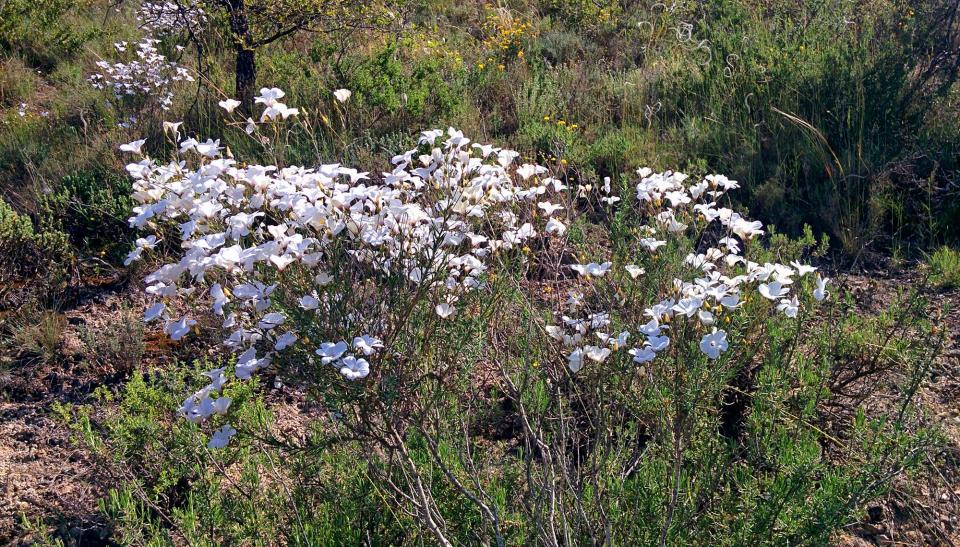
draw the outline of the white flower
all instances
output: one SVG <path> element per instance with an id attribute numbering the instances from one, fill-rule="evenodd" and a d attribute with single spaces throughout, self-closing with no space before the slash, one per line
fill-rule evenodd
<path id="1" fill-rule="evenodd" d="M 823 278 L 817 273 L 816 282 L 816 288 L 813 293 L 814 297 L 817 301 L 823 301 L 829 294 L 826 288 L 827 283 L 829 282 L 829 278 Z"/>
<path id="2" fill-rule="evenodd" d="M 612 352 L 610 348 L 588 345 L 582 350 L 586 357 L 596 362 L 601 363 L 607 359 Z"/>
<path id="3" fill-rule="evenodd" d="M 230 397 L 222 396 L 213 401 L 212 407 L 214 414 L 225 415 L 232 401 Z"/>
<path id="4" fill-rule="evenodd" d="M 538 202 L 538 208 L 542 209 L 547 216 L 552 216 L 554 212 L 565 209 L 560 205 L 555 205 L 548 201 Z"/>
<path id="5" fill-rule="evenodd" d="M 670 341 L 669 337 L 661 335 L 657 335 L 653 336 L 649 336 L 646 341 L 646 345 L 652 350 L 656 352 L 661 351 L 665 349 L 669 346 Z"/>
<path id="6" fill-rule="evenodd" d="M 584 361 L 584 356 L 582 348 L 576 348 L 568 357 L 568 367 L 572 373 L 576 373 L 583 367 Z"/>
<path id="7" fill-rule="evenodd" d="M 223 315 L 223 306 L 231 301 L 226 296 L 220 284 L 216 283 L 210 287 L 210 294 L 214 299 L 213 311 L 218 315 Z"/>
<path id="8" fill-rule="evenodd" d="M 633 356 L 633 361 L 639 364 L 641 364 L 652 361 L 656 356 L 656 352 L 649 347 L 645 347 L 641 348 L 635 348 L 630 350 L 629 354 Z"/>
<path id="9" fill-rule="evenodd" d="M 232 99 L 227 99 L 219 102 L 218 101 L 218 105 L 229 113 L 232 113 L 242 102 Z"/>
<path id="10" fill-rule="evenodd" d="M 339 89 L 334 92 L 334 96 L 339 102 L 344 103 L 352 96 L 352 91 L 345 89 Z"/>
<path id="11" fill-rule="evenodd" d="M 166 327 L 166 331 L 169 337 L 174 341 L 178 341 L 184 337 L 189 332 L 191 327 L 196 324 L 195 320 L 184 317 L 177 321 L 168 323 Z"/>
<path id="12" fill-rule="evenodd" d="M 241 354 L 237 359 L 235 370 L 235 374 L 239 379 L 244 380 L 249 379 L 254 372 L 259 369 L 268 366 L 270 361 L 268 357 L 261 358 L 257 358 L 255 348 L 250 347 Z"/>
<path id="13" fill-rule="evenodd" d="M 208 448 L 213 449 L 220 449 L 227 446 L 232 436 L 238 432 L 233 427 L 228 424 L 223 426 L 214 433 L 207 445 Z"/>
<path id="14" fill-rule="evenodd" d="M 611 262 L 605 262 L 601 264 L 593 262 L 585 265 L 579 264 L 574 264 L 569 267 L 579 274 L 585 276 L 602 277 L 608 272 L 612 264 Z"/>
<path id="15" fill-rule="evenodd" d="M 758 288 L 761 295 L 770 300 L 776 300 L 789 292 L 789 288 L 783 286 L 780 281 L 775 281 L 768 283 L 760 284 Z"/>
<path id="16" fill-rule="evenodd" d="M 353 348 L 366 356 L 370 356 L 379 349 L 383 348 L 383 344 L 382 341 L 374 337 L 367 335 L 362 335 L 353 339 Z"/>
<path id="17" fill-rule="evenodd" d="M 794 318 L 797 316 L 799 308 L 799 303 L 798 299 L 795 295 L 792 300 L 790 299 L 782 299 L 777 306 L 778 311 L 782 311 L 784 315 L 790 318 Z"/>
<path id="18" fill-rule="evenodd" d="M 551 217 L 548 221 L 545 226 L 545 231 L 551 234 L 555 234 L 558 236 L 562 236 L 566 231 L 566 226 L 560 221 L 556 219 Z"/>
<path id="19" fill-rule="evenodd" d="M 274 104 L 281 98 L 285 96 L 285 92 L 278 88 L 261 88 L 259 96 L 255 97 L 255 103 L 261 103 L 269 106 Z"/>
<path id="20" fill-rule="evenodd" d="M 369 373 L 369 363 L 365 359 L 355 357 L 351 355 L 343 358 L 340 362 L 341 366 L 339 370 L 344 377 L 349 380 L 357 380 L 366 377 Z"/>
<path id="21" fill-rule="evenodd" d="M 626 264 L 625 269 L 628 273 L 630 275 L 631 279 L 635 279 L 641 275 L 645 274 L 645 269 L 632 264 L 627 266 Z"/>
<path id="22" fill-rule="evenodd" d="M 699 311 L 703 303 L 703 298 L 691 297 L 682 299 L 675 305 L 671 308 L 676 312 L 687 317 L 691 317 Z"/>
<path id="23" fill-rule="evenodd" d="M 707 326 L 712 326 L 715 322 L 714 314 L 709 311 L 701 309 L 697 314 L 699 320 L 702 325 Z"/>
<path id="24" fill-rule="evenodd" d="M 196 143 L 192 146 L 198 153 L 204 156 L 212 158 L 218 156 L 221 149 L 219 139 L 215 140 L 209 139 L 203 143 Z"/>
<path id="25" fill-rule="evenodd" d="M 725 331 L 714 328 L 712 333 L 703 336 L 700 343 L 700 349 L 708 358 L 713 359 L 719 358 L 720 354 L 728 349 L 728 344 Z"/>
<path id="26" fill-rule="evenodd" d="M 167 307 L 161 302 L 157 302 L 145 311 L 144 318 L 144 322 L 149 322 L 154 320 L 158 318 L 163 314 Z"/>
<path id="27" fill-rule="evenodd" d="M 124 152 L 128 152 L 136 154 L 141 154 L 141 149 L 147 140 L 141 139 L 120 146 L 119 150 Z"/>
<path id="28" fill-rule="evenodd" d="M 307 310 L 314 310 L 318 308 L 320 303 L 318 299 L 312 295 L 303 295 L 299 300 L 299 304 L 302 309 Z"/>
<path id="29" fill-rule="evenodd" d="M 317 355 L 321 356 L 321 362 L 324 364 L 328 364 L 339 359 L 346 353 L 349 348 L 348 344 L 344 341 L 334 343 L 330 342 L 322 343 L 320 348 L 315 351 Z"/>
<path id="30" fill-rule="evenodd" d="M 817 270 L 817 268 L 809 265 L 803 265 L 796 261 L 791 261 L 791 266 L 796 269 L 799 276 L 802 277 Z"/>
<path id="31" fill-rule="evenodd" d="M 172 135 L 179 140 L 179 129 L 183 122 L 171 122 L 163 121 L 163 129 L 164 133 Z"/>
<path id="32" fill-rule="evenodd" d="M 298 339 L 297 335 L 291 331 L 287 331 L 277 338 L 274 349 L 278 351 L 281 351 L 294 344 Z"/>
<path id="33" fill-rule="evenodd" d="M 449 303 L 442 303 L 437 305 L 435 309 L 437 315 L 444 319 L 448 318 L 454 314 L 457 309 Z"/>
<path id="34" fill-rule="evenodd" d="M 526 180 L 540 172 L 541 167 L 535 165 L 529 164 L 524 164 L 516 169 L 516 173 L 524 180 Z"/>
<path id="35" fill-rule="evenodd" d="M 282 313 L 272 312 L 265 315 L 258 324 L 258 328 L 267 330 L 272 329 L 284 323 L 286 318 Z"/>
<path id="36" fill-rule="evenodd" d="M 667 242 L 662 240 L 658 240 L 655 238 L 649 237 L 647 238 L 643 238 L 639 241 L 640 245 L 646 249 L 651 252 L 655 252 L 658 248 L 667 244 Z"/>

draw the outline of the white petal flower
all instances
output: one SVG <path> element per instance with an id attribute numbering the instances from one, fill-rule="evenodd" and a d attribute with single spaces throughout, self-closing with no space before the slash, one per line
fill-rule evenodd
<path id="1" fill-rule="evenodd" d="M 437 305 L 435 309 L 437 315 L 444 319 L 448 318 L 454 314 L 457 309 L 449 303 L 442 303 Z"/>
<path id="2" fill-rule="evenodd" d="M 583 352 L 586 357 L 596 362 L 601 363 L 607 359 L 612 352 L 610 348 L 589 345 L 583 348 Z"/>
<path id="3" fill-rule="evenodd" d="M 120 146 L 119 150 L 124 152 L 128 152 L 136 154 L 141 154 L 141 149 L 147 140 L 141 139 Z"/>
<path id="4" fill-rule="evenodd" d="M 353 339 L 353 348 L 367 356 L 374 354 L 379 349 L 383 348 L 383 344 L 382 341 L 374 337 L 367 335 L 362 335 Z"/>
<path id="5" fill-rule="evenodd" d="M 352 92 L 347 89 L 339 89 L 334 92 L 334 96 L 339 102 L 344 103 L 352 96 Z"/>
<path id="6" fill-rule="evenodd" d="M 700 349 L 708 358 L 713 359 L 719 358 L 720 354 L 728 349 L 728 344 L 725 331 L 714 328 L 712 333 L 703 336 L 700 343 Z"/>
<path id="7" fill-rule="evenodd" d="M 584 360 L 584 354 L 582 348 L 578 348 L 569 354 L 568 359 L 568 367 L 572 373 L 576 373 L 583 368 Z"/>
<path id="8" fill-rule="evenodd" d="M 269 330 L 274 328 L 284 323 L 286 318 L 282 313 L 272 312 L 265 315 L 258 324 L 258 328 Z"/>
<path id="9" fill-rule="evenodd" d="M 656 352 L 659 352 L 665 349 L 669 346 L 670 341 L 669 337 L 662 335 L 658 335 L 654 336 L 650 336 L 646 341 L 646 345 L 652 350 Z"/>
<path id="10" fill-rule="evenodd" d="M 180 320 L 168 323 L 166 327 L 166 331 L 168 335 L 172 340 L 177 341 L 181 340 L 185 335 L 189 333 L 191 327 L 196 324 L 195 320 L 184 317 L 183 316 Z"/>
<path id="11" fill-rule="evenodd" d="M 314 310 L 318 308 L 320 304 L 319 299 L 312 295 L 303 295 L 299 300 L 299 304 L 302 309 L 307 310 Z"/>
<path id="12" fill-rule="evenodd" d="M 347 380 L 358 380 L 366 377 L 369 373 L 369 364 L 367 360 L 349 355 L 351 356 L 344 357 L 340 362 L 340 372 Z"/>
<path id="13" fill-rule="evenodd" d="M 797 316 L 799 309 L 799 301 L 795 295 L 792 300 L 790 299 L 782 299 L 777 306 L 778 311 L 784 312 L 784 315 L 790 318 L 794 318 Z"/>
<path id="14" fill-rule="evenodd" d="M 346 353 L 349 348 L 348 344 L 344 340 L 336 343 L 328 342 L 321 344 L 320 348 L 315 351 L 317 355 L 321 356 L 321 362 L 324 364 L 328 364 L 341 358 Z"/>
<path id="15" fill-rule="evenodd" d="M 562 236 L 566 231 L 567 227 L 564 223 L 556 219 L 551 217 L 548 221 L 545 226 L 545 232 L 550 234 L 554 234 L 558 236 Z"/>
<path id="16" fill-rule="evenodd" d="M 218 105 L 229 113 L 232 113 L 242 102 L 232 99 L 227 99 L 219 102 L 218 101 Z"/>
<path id="17" fill-rule="evenodd" d="M 637 278 L 645 273 L 645 269 L 632 264 L 630 265 L 626 265 L 625 269 L 633 280 Z"/>
<path id="18" fill-rule="evenodd" d="M 214 433 L 207 445 L 208 448 L 213 449 L 221 449 L 227 446 L 232 436 L 234 436 L 238 431 L 229 425 L 224 425 Z"/>
<path id="19" fill-rule="evenodd" d="M 809 273 L 815 272 L 818 268 L 808 265 L 804 265 L 796 261 L 791 261 L 791 266 L 796 269 L 797 272 L 800 277 L 803 277 Z"/>
<path id="20" fill-rule="evenodd" d="M 783 286 L 781 282 L 777 281 L 775 281 L 768 283 L 760 284 L 758 288 L 760 294 L 770 300 L 776 300 L 785 295 L 789 292 L 789 288 Z"/>
<path id="21" fill-rule="evenodd" d="M 817 301 L 823 301 L 828 295 L 828 291 L 826 290 L 826 286 L 829 281 L 829 278 L 823 278 L 817 273 L 816 282 L 816 288 L 813 293 L 814 297 Z"/>
<path id="22" fill-rule="evenodd" d="M 144 322 L 150 322 L 160 317 L 166 311 L 166 306 L 161 302 L 157 302 L 145 311 L 144 318 Z"/>
<path id="23" fill-rule="evenodd" d="M 574 264 L 569 267 L 579 274 L 585 276 L 602 277 L 608 272 L 612 264 L 611 262 L 605 262 L 601 264 L 593 262 L 585 265 L 579 264 Z"/>
<path id="24" fill-rule="evenodd" d="M 639 348 L 630 349 L 629 354 L 633 356 L 633 361 L 639 364 L 643 364 L 652 361 L 656 356 L 656 352 L 649 347 L 645 347 Z"/>
<path id="25" fill-rule="evenodd" d="M 292 331 L 287 331 L 277 338 L 275 343 L 274 350 L 281 351 L 294 344 L 298 340 L 298 336 Z"/>

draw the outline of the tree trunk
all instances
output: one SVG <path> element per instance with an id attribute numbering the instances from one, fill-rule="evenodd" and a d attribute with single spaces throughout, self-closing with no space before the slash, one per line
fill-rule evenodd
<path id="1" fill-rule="evenodd" d="M 230 0 L 230 24 L 234 42 L 236 55 L 235 74 L 235 91 L 237 98 L 241 103 L 241 109 L 248 114 L 252 114 L 256 85 L 256 61 L 253 41 L 245 8 L 245 0 Z"/>
<path id="2" fill-rule="evenodd" d="M 237 98 L 241 103 L 241 107 L 244 112 L 248 114 L 252 113 L 256 86 L 256 72 L 255 51 L 238 44 L 236 55 L 236 83 L 235 83 Z"/>

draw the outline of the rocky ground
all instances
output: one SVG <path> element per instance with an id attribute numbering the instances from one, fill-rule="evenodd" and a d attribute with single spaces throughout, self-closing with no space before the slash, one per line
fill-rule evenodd
<path id="1" fill-rule="evenodd" d="M 119 384 L 128 372 L 114 366 L 91 364 L 89 333 L 124 319 L 143 300 L 138 288 L 114 279 L 77 297 L 64 312 L 63 332 L 57 351 L 60 358 L 55 367 L 35 365 L 7 372 L 0 390 L 0 543 L 28 544 L 39 530 L 58 529 L 58 535 L 77 545 L 108 545 L 107 533 L 96 503 L 109 486 L 95 472 L 90 455 L 70 442 L 70 431 L 59 422 L 54 411 L 56 404 L 85 402 L 98 385 Z M 924 419 L 939 426 L 949 441 L 939 453 L 931 456 L 935 473 L 920 477 L 900 478 L 887 496 L 869 508 L 865 520 L 849 527 L 836 542 L 847 545 L 960 545 L 960 312 L 942 313 L 942 328 L 947 331 L 946 347 L 930 379 L 923 384 L 920 395 L 925 411 Z M 890 306 L 898 290 L 916 282 L 918 273 L 890 275 L 878 271 L 865 275 L 847 275 L 840 280 L 855 296 L 857 304 L 865 313 L 877 313 Z M 930 314 L 960 309 L 960 290 L 931 294 Z M 157 360 L 170 352 L 155 333 L 147 332 L 144 337 L 143 361 Z M 288 402 L 291 428 L 297 424 L 298 397 L 285 394 L 280 398 Z M 137 348 L 121 348 L 129 353 Z"/>

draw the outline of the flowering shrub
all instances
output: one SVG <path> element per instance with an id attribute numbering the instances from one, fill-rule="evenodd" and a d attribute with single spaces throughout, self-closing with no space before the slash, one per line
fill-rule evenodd
<path id="1" fill-rule="evenodd" d="M 188 69 L 168 59 L 157 50 L 158 39 L 145 38 L 136 44 L 135 59 L 125 62 L 110 63 L 98 60 L 97 65 L 102 72 L 91 75 L 88 79 L 95 89 L 112 88 L 116 98 L 139 95 L 157 99 L 163 111 L 169 109 L 173 100 L 172 85 L 176 82 L 186 81 L 191 82 L 195 80 Z M 113 45 L 118 53 L 125 53 L 131 45 L 125 42 L 119 42 Z"/>
<path id="2" fill-rule="evenodd" d="M 209 304 L 214 314 L 224 316 L 225 344 L 239 353 L 235 374 L 244 379 L 285 353 L 311 351 L 310 362 L 330 366 L 349 380 L 359 380 L 397 357 L 391 344 L 411 307 L 423 301 L 443 320 L 456 314 L 459 300 L 482 286 L 493 256 L 519 247 L 538 233 L 524 204 L 563 187 L 557 179 L 533 177 L 546 169 L 531 165 L 514 166 L 517 152 L 473 143 L 456 130 L 423 132 L 419 148 L 393 157 L 392 170 L 375 183 L 368 174 L 335 163 L 314 168 L 243 165 L 223 156 L 219 140 L 182 139 L 176 158 L 165 164 L 148 157 L 126 167 L 134 180 L 134 197 L 140 204 L 129 222 L 138 228 L 176 222 L 184 257 L 147 275 L 147 292 L 165 300 L 184 295 Z M 210 400 L 223 387 L 223 369 L 210 373 L 214 383 L 189 399 L 181 410 L 188 418 L 200 420 L 225 411 L 230 401 Z M 180 341 L 197 322 L 189 316 L 173 316 L 162 300 L 146 311 L 146 320 L 162 319 L 171 338 Z M 265 107 L 260 123 L 274 123 L 299 113 L 280 102 L 283 91 L 264 88 L 256 101 Z M 156 244 L 158 235 L 139 239 L 129 261 Z M 342 324 L 325 325 L 342 306 L 348 306 Z M 139 154 L 144 140 L 124 145 L 122 150 Z M 401 294 L 402 303 L 381 293 L 392 290 Z M 258 131 L 256 122 L 247 121 L 248 132 Z"/>
<path id="3" fill-rule="evenodd" d="M 185 31 L 193 31 L 201 28 L 207 22 L 207 13 L 193 1 L 182 3 L 167 0 L 157 2 L 143 1 L 137 11 L 136 18 L 140 24 L 141 28 L 152 34 L 160 36 L 174 34 Z"/>
<path id="4" fill-rule="evenodd" d="M 279 154 L 272 165 L 242 163 L 219 140 L 183 136 L 181 123 L 166 123 L 170 156 L 162 160 L 145 152 L 145 139 L 119 147 L 141 159 L 126 166 L 133 181 L 133 227 L 148 230 L 127 258 L 130 264 L 157 247 L 181 250 L 146 276 L 147 292 L 157 298 L 143 318 L 160 322 L 172 340 L 184 340 L 201 327 L 219 325 L 233 362 L 205 372 L 203 383 L 180 404 L 178 414 L 207 432 L 206 447 L 231 454 L 265 434 L 238 397 L 240 382 L 265 374 L 305 387 L 328 412 L 315 421 L 317 436 L 282 453 L 317 473 L 314 449 L 333 451 L 364 468 L 353 480 L 368 481 L 390 507 L 402 507 L 418 528 L 445 546 L 474 536 L 504 546 L 507 537 L 560 544 L 558 530 L 572 522 L 569 537 L 585 541 L 611 534 L 625 544 L 688 543 L 704 530 L 718 529 L 718 537 L 740 537 L 740 526 L 762 536 L 787 521 L 763 516 L 788 504 L 792 517 L 776 538 L 822 537 L 849 517 L 856 500 L 876 495 L 876 482 L 916 449 L 881 424 L 856 424 L 844 449 L 861 455 L 856 468 L 839 471 L 818 452 L 823 431 L 813 426 L 843 337 L 833 341 L 835 316 L 812 327 L 810 306 L 828 299 L 831 289 L 816 268 L 796 260 L 814 241 L 790 243 L 729 207 L 727 193 L 739 185 L 720 174 L 693 181 L 683 173 L 638 170 L 637 179 L 618 193 L 611 182 L 567 188 L 568 179 L 521 159 L 516 151 L 475 143 L 454 128 L 421 132 L 416 148 L 396 155 L 380 175 L 333 163 L 310 167 L 284 165 Z M 229 124 L 258 143 L 276 146 L 304 113 L 284 103 L 284 91 L 264 87 L 256 99 L 262 114 Z M 474 438 L 500 411 L 510 415 L 514 455 Z M 778 487 L 796 469 L 813 474 L 837 473 L 851 480 L 825 488 L 808 479 L 780 496 Z M 729 506 L 742 491 L 774 492 L 742 502 L 751 509 L 729 522 L 726 510 L 702 516 L 702 506 Z M 610 225 L 603 246 L 588 242 L 589 212 Z M 878 459 L 858 448 L 866 437 L 893 457 Z M 482 533 L 450 528 L 451 521 L 483 523 Z M 922 376 L 930 355 L 920 350 L 911 383 Z M 865 362 L 884 358 L 889 336 L 885 339 Z M 742 395 L 756 407 L 756 416 L 736 401 Z M 226 99 L 219 104 L 231 116 L 238 102 Z M 496 392 L 510 405 L 496 408 Z M 734 465 L 750 471 L 725 472 Z"/>
<path id="5" fill-rule="evenodd" d="M 193 316 L 173 314 L 164 302 L 181 296 L 209 306 L 227 332 L 223 343 L 238 353 L 235 375 L 243 380 L 287 354 L 296 354 L 310 366 L 328 366 L 348 380 L 359 380 L 402 359 L 395 346 L 397 331 L 417 305 L 426 304 L 442 320 L 454 316 L 463 297 L 484 286 L 491 267 L 503 253 L 561 241 L 567 225 L 557 216 L 573 206 L 555 204 L 547 198 L 565 199 L 565 185 L 539 165 L 517 164 L 517 152 L 476 143 L 454 129 L 424 131 L 417 148 L 393 157 L 391 170 L 374 182 L 369 173 L 333 163 L 317 167 L 242 165 L 224 154 L 219 140 L 180 139 L 176 157 L 162 164 L 149 156 L 126 167 L 134 181 L 135 208 L 131 226 L 158 228 L 175 222 L 183 257 L 147 275 L 147 292 L 162 299 L 146 311 L 146 321 L 163 320 L 166 333 L 175 341 L 184 338 L 198 322 Z M 640 227 L 639 247 L 654 256 L 672 240 L 700 241 L 702 249 L 688 254 L 683 261 L 690 278 L 675 277 L 667 286 L 671 295 L 643 309 L 643 324 L 610 335 L 611 309 L 573 318 L 563 314 L 561 326 L 547 325 L 545 331 L 565 346 L 567 366 L 575 374 L 590 363 L 602 363 L 614 353 L 627 350 L 636 364 L 648 363 L 672 344 L 676 335 L 697 337 L 700 351 L 713 361 L 729 350 L 728 332 L 716 325 L 740 308 L 744 292 L 755 290 L 787 317 L 796 317 L 800 305 L 793 282 L 817 270 L 809 265 L 752 262 L 741 255 L 741 247 L 763 232 L 762 225 L 716 203 L 737 183 L 717 174 L 689 186 L 683 173 L 641 171 L 636 200 L 651 223 Z M 211 384 L 186 400 L 180 413 L 198 422 L 227 411 L 230 399 L 214 398 L 226 381 L 223 368 L 210 372 Z M 282 102 L 282 90 L 263 88 L 256 102 L 265 106 L 259 124 L 277 124 L 300 113 Z M 608 275 L 612 262 L 569 265 L 569 269 L 589 281 Z M 156 245 L 159 232 L 138 240 L 128 264 Z M 583 299 L 573 294 L 567 303 L 570 313 L 582 313 Z M 816 300 L 826 298 L 826 281 L 817 276 Z M 125 151 L 140 155 L 144 140 L 121 146 Z M 624 267 L 632 279 L 644 275 L 644 269 L 631 264 Z M 212 442 L 220 446 L 229 429 L 221 429 Z M 258 122 L 246 121 L 247 133 L 259 131 Z M 231 113 L 237 102 L 227 100 L 220 105 Z M 610 205 L 620 198 L 613 196 L 600 199 Z M 612 309 L 624 321 L 630 314 Z M 602 193 L 611 194 L 608 181 Z"/>

